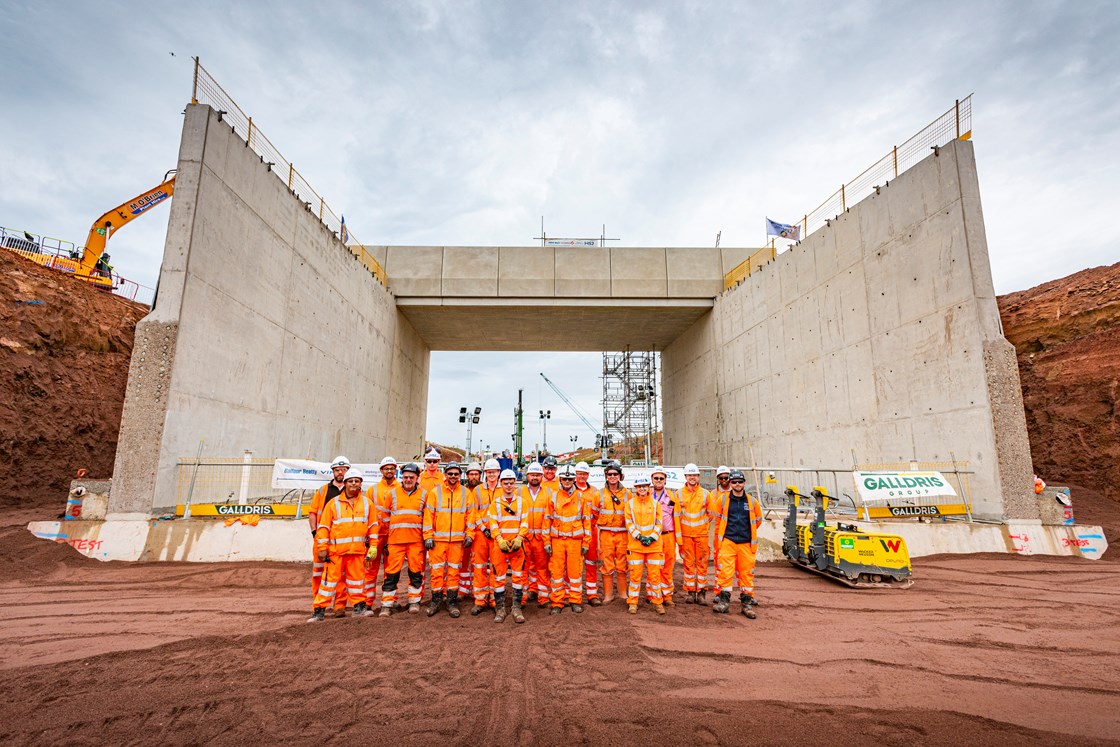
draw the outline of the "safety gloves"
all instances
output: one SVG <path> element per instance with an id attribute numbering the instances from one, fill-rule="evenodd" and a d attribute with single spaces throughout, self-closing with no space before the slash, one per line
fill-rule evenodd
<path id="1" fill-rule="evenodd" d="M 548 544 L 544 545 L 544 551 L 545 551 L 547 555 L 551 556 L 552 554 L 552 548 L 551 544 Z"/>
<path id="2" fill-rule="evenodd" d="M 328 558 L 328 549 L 323 549 L 318 552 L 318 558 L 320 562 L 325 562 Z"/>
<path id="3" fill-rule="evenodd" d="M 435 543 L 435 539 L 428 539 L 423 542 L 425 549 L 430 550 L 434 549 Z"/>
<path id="4" fill-rule="evenodd" d="M 378 553 L 378 548 L 376 544 L 374 544 L 369 547 L 366 554 L 366 558 L 371 561 L 376 560 Z"/>
<path id="5" fill-rule="evenodd" d="M 468 534 L 464 539 L 464 547 L 467 548 L 471 547 L 473 543 L 473 538 Z"/>
<path id="6" fill-rule="evenodd" d="M 653 544 L 655 538 L 648 536 L 641 536 L 639 540 L 643 546 L 649 546 Z"/>
<path id="7" fill-rule="evenodd" d="M 491 532 L 489 528 L 484 528 L 483 530 L 483 534 L 488 540 L 493 538 L 492 537 Z"/>
<path id="8" fill-rule="evenodd" d="M 586 556 L 589 550 L 589 546 L 585 545 L 581 545 L 581 556 Z"/>
<path id="9" fill-rule="evenodd" d="M 521 549 L 523 544 L 523 539 L 521 536 L 517 536 L 510 542 L 510 546 L 512 551 L 517 551 Z"/>
<path id="10" fill-rule="evenodd" d="M 510 542 L 503 538 L 499 536 L 500 537 L 496 540 L 501 551 L 507 553 L 511 552 L 511 546 Z"/>

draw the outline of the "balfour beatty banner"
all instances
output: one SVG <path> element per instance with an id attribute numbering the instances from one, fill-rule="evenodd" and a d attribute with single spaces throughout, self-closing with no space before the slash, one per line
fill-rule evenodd
<path id="1" fill-rule="evenodd" d="M 272 487 L 276 489 L 303 489 L 316 490 L 333 477 L 329 463 L 309 460 L 293 459 L 277 459 L 274 464 L 272 479 Z M 362 471 L 364 483 L 370 483 L 382 479 L 378 464 L 355 464 L 351 467 Z"/>
<path id="2" fill-rule="evenodd" d="M 637 467 L 624 465 L 622 469 L 623 473 L 623 484 L 627 487 L 632 487 L 634 479 L 639 476 L 649 477 L 656 468 L 652 467 Z M 675 490 L 680 489 L 684 484 L 683 467 L 660 467 L 667 474 L 666 487 Z M 598 488 L 602 488 L 606 483 L 603 466 L 592 467 L 588 482 Z"/>
<path id="3" fill-rule="evenodd" d="M 946 478 L 938 471 L 880 471 L 870 472 L 854 471 L 853 475 L 857 489 L 864 504 L 879 503 L 942 496 L 956 496 L 957 494 Z"/>

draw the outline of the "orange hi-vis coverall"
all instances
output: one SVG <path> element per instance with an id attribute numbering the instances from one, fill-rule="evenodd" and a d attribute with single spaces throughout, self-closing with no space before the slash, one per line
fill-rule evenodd
<path id="1" fill-rule="evenodd" d="M 316 553 L 327 550 L 328 558 L 324 576 L 314 600 L 315 608 L 326 608 L 336 597 L 336 593 L 344 589 L 352 604 L 364 603 L 366 599 L 364 592 L 364 563 L 368 548 L 378 545 L 378 523 L 375 506 L 362 494 L 352 500 L 342 493 L 328 503 L 322 512 L 316 534 Z"/>
<path id="2" fill-rule="evenodd" d="M 684 567 L 683 586 L 685 592 L 698 592 L 704 589 L 708 581 L 709 557 L 709 536 L 710 520 L 719 511 L 715 495 L 701 486 L 692 487 L 685 485 L 678 492 L 680 512 L 678 517 L 681 537 L 681 552 Z"/>
<path id="3" fill-rule="evenodd" d="M 584 494 L 578 490 L 568 493 L 562 488 L 551 494 L 545 526 L 546 536 L 545 543 L 551 548 L 550 563 L 551 589 L 550 598 L 553 607 L 564 607 L 566 594 L 568 604 L 582 604 L 582 584 L 584 573 L 584 550 L 590 545 L 590 517 Z"/>
<path id="4" fill-rule="evenodd" d="M 387 565 L 388 557 L 388 543 L 389 517 L 391 502 L 391 492 L 393 488 L 400 484 L 396 479 L 390 486 L 383 478 L 365 491 L 365 496 L 373 502 L 377 512 L 379 523 L 379 536 L 380 540 L 379 551 L 375 559 L 366 566 L 364 589 L 367 603 L 372 605 L 377 595 L 377 580 L 380 573 Z"/>
<path id="5" fill-rule="evenodd" d="M 541 605 L 545 604 L 551 593 L 550 574 L 550 559 L 544 549 L 546 528 L 545 522 L 549 507 L 549 500 L 553 491 L 542 486 L 534 495 L 528 486 L 522 486 L 518 491 L 524 503 L 528 524 L 528 538 L 525 543 L 525 572 L 527 577 L 525 592 L 537 592 Z"/>
<path id="6" fill-rule="evenodd" d="M 445 479 L 443 473 L 438 469 L 433 473 L 428 471 L 425 466 L 418 479 L 418 487 L 425 493 L 429 493 L 436 488 L 444 484 Z"/>
<path id="7" fill-rule="evenodd" d="M 739 543 L 727 538 L 729 510 L 732 498 L 729 491 L 724 497 L 716 525 L 717 561 L 717 591 L 731 593 L 733 589 L 733 582 L 737 579 L 741 595 L 754 595 L 754 572 L 757 546 L 758 530 L 762 522 L 762 511 L 760 503 L 749 493 L 744 494 L 747 501 L 750 527 L 750 541 Z"/>
<path id="8" fill-rule="evenodd" d="M 678 497 L 671 491 L 667 489 L 658 494 L 651 493 L 655 502 L 658 502 L 663 512 L 663 522 L 672 524 L 668 529 L 663 524 L 659 542 L 661 548 L 663 563 L 661 570 L 661 592 L 663 599 L 671 602 L 675 590 L 673 574 L 677 557 L 677 548 L 681 543 L 680 501 Z"/>
<path id="9" fill-rule="evenodd" d="M 626 506 L 632 495 L 629 490 L 619 483 L 619 492 L 612 492 L 608 484 L 599 491 L 598 512 L 598 552 L 601 563 L 605 596 L 611 596 L 616 583 L 619 596 L 623 595 L 627 573 L 627 553 L 628 537 L 625 519 Z"/>
<path id="10" fill-rule="evenodd" d="M 318 489 L 313 495 L 309 504 L 308 515 L 316 517 L 316 528 L 327 503 L 342 492 L 343 487 L 330 481 Z M 312 587 L 313 600 L 317 597 L 324 570 L 326 564 L 318 560 L 314 539 L 313 540 Z M 339 609 L 344 609 L 346 605 L 346 593 L 340 589 L 334 606 Z M 313 528 L 312 533 L 313 538 L 317 535 Z"/>
<path id="11" fill-rule="evenodd" d="M 599 545 L 596 528 L 598 522 L 600 491 L 589 484 L 582 488 L 577 484 L 574 490 L 581 495 L 589 520 L 589 544 L 587 553 L 584 558 L 585 588 L 589 600 L 599 598 L 598 571 Z"/>
<path id="12" fill-rule="evenodd" d="M 644 499 L 635 494 L 626 505 L 625 523 L 628 534 L 629 576 L 627 591 L 627 604 L 638 604 L 643 567 L 646 573 L 647 592 L 654 604 L 660 604 L 663 598 L 661 592 L 661 573 L 663 562 L 660 540 L 662 528 L 662 506 L 648 494 Z M 655 541 L 647 547 L 638 540 L 642 536 L 652 537 Z"/>
<path id="13" fill-rule="evenodd" d="M 399 483 L 390 493 L 388 543 L 389 557 L 386 564 L 384 581 L 382 587 L 382 607 L 391 607 L 397 602 L 397 588 L 404 563 L 407 558 L 409 583 L 408 588 L 408 600 L 410 604 L 419 604 L 422 598 L 425 555 L 423 544 L 422 528 L 425 493 L 417 486 L 410 495 Z"/>
<path id="14" fill-rule="evenodd" d="M 478 487 L 473 488 L 467 487 L 468 495 L 467 523 L 465 533 L 471 540 L 471 545 L 467 546 L 465 540 L 462 554 L 461 565 L 457 581 L 458 587 L 458 596 L 465 600 L 471 598 L 473 570 L 472 560 L 475 535 L 475 529 L 478 513 Z"/>
<path id="15" fill-rule="evenodd" d="M 497 483 L 492 489 L 483 484 L 475 488 L 478 499 L 473 520 L 473 535 L 474 539 L 471 550 L 473 596 L 476 604 L 483 607 L 494 593 L 495 581 L 491 567 L 492 541 L 486 537 L 483 530 L 488 530 L 491 511 L 495 498 L 503 492 Z"/>
<path id="16" fill-rule="evenodd" d="M 526 580 L 525 568 L 526 564 L 525 546 L 529 531 L 527 506 L 523 491 L 514 492 L 511 502 L 507 502 L 504 493 L 499 492 L 490 508 L 489 525 L 492 539 L 491 548 L 491 562 L 493 567 L 495 600 L 496 605 L 503 599 L 507 572 L 512 570 L 512 584 L 516 599 L 520 599 Z M 497 541 L 500 537 L 510 542 L 518 537 L 522 538 L 522 548 L 508 553 L 502 551 Z"/>
<path id="17" fill-rule="evenodd" d="M 473 495 L 469 489 L 460 484 L 455 491 L 444 485 L 428 493 L 424 507 L 422 536 L 424 540 L 434 540 L 434 547 L 427 552 L 432 594 L 449 591 L 458 591 L 458 577 L 462 561 L 463 547 Z"/>

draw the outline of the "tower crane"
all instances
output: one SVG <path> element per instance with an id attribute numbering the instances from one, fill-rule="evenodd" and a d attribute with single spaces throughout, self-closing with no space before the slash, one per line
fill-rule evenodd
<path id="1" fill-rule="evenodd" d="M 605 459 L 607 452 L 607 446 L 602 435 L 592 422 L 583 413 L 559 388 L 557 385 L 541 372 L 539 374 L 544 380 L 569 408 L 595 435 L 596 445 L 600 450 L 601 458 Z"/>

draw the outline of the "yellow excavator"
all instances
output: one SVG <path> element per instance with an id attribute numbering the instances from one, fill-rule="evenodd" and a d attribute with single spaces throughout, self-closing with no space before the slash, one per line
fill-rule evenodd
<path id="1" fill-rule="evenodd" d="M 70 257 L 57 256 L 46 252 L 41 240 L 37 241 L 31 234 L 24 233 L 24 238 L 4 231 L 4 247 L 42 265 L 65 272 L 69 272 L 101 289 L 114 290 L 112 270 L 108 263 L 109 255 L 105 253 L 107 241 L 117 230 L 173 195 L 176 177 L 173 170 L 166 173 L 162 182 L 157 186 L 106 212 L 92 224 L 84 247 L 79 251 L 72 252 Z"/>

